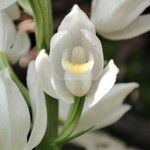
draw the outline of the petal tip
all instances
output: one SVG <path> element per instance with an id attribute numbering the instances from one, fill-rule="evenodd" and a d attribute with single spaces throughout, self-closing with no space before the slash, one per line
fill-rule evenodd
<path id="1" fill-rule="evenodd" d="M 109 62 L 109 66 L 110 68 L 114 68 L 114 69 L 117 75 L 119 73 L 119 69 L 115 64 L 113 59 L 112 58 Z"/>

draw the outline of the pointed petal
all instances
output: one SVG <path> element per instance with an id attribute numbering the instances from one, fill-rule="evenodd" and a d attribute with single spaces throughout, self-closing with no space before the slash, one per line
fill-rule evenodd
<path id="1" fill-rule="evenodd" d="M 94 81 L 93 85 L 91 86 L 91 90 L 87 93 L 86 98 L 86 103 L 85 108 L 86 106 L 88 110 L 88 107 L 92 107 L 93 106 L 100 100 L 101 100 L 102 97 L 109 92 L 109 91 L 113 86 L 115 84 L 117 75 L 119 70 L 118 69 L 116 65 L 114 64 L 113 60 L 111 60 L 103 71 L 101 76 L 98 80 Z"/>
<path id="2" fill-rule="evenodd" d="M 63 53 L 66 49 L 71 50 L 73 49 L 73 43 L 71 37 L 71 36 L 68 31 L 59 31 L 61 32 L 57 32 L 52 38 L 51 41 L 50 56 L 51 62 L 54 67 L 56 73 L 59 78 L 62 79 L 64 78 L 64 71 L 62 67 L 62 61 L 61 63 L 62 59 Z"/>
<path id="3" fill-rule="evenodd" d="M 41 89 L 39 85 L 39 84 L 36 71 L 35 68 L 35 63 L 32 61 L 29 65 L 28 69 L 27 78 L 27 83 L 31 100 L 31 104 L 33 117 L 33 126 L 29 140 L 27 146 L 30 149 L 32 149 L 36 147 L 41 141 L 45 133 L 47 125 L 47 111 L 45 98 L 44 93 Z"/>
<path id="4" fill-rule="evenodd" d="M 18 5 L 16 4 L 18 3 L 14 3 L 14 4 L 10 6 L 5 10 L 8 15 L 9 15 L 12 20 L 16 20 L 20 18 L 21 12 Z"/>
<path id="5" fill-rule="evenodd" d="M 36 59 L 35 64 L 36 69 L 39 81 L 41 87 L 44 91 L 45 92 L 49 95 L 52 96 L 52 97 L 57 99 L 57 96 L 53 88 L 51 81 L 52 67 L 48 56 L 45 52 L 45 50 L 41 50 Z"/>
<path id="6" fill-rule="evenodd" d="M 67 15 L 65 17 L 61 23 L 58 29 L 58 31 L 66 30 L 70 32 L 72 36 L 74 43 L 76 46 L 80 45 L 81 41 L 80 36 L 81 38 L 81 29 L 85 29 L 89 30 L 95 34 L 95 28 L 91 21 L 90 20 L 84 12 L 80 9 L 78 5 L 74 5 L 70 13 Z"/>
<path id="7" fill-rule="evenodd" d="M 123 105 L 119 107 L 116 110 L 107 116 L 103 117 L 105 118 L 101 118 L 99 117 L 100 111 L 99 112 L 99 113 L 95 111 L 94 113 L 91 112 L 87 113 L 82 117 L 76 130 L 80 131 L 81 130 L 88 128 L 91 126 L 95 125 L 94 130 L 103 128 L 110 125 L 115 123 L 116 122 L 129 110 L 130 110 L 131 107 L 128 105 Z"/>
<path id="8" fill-rule="evenodd" d="M 109 115 L 111 116 L 109 116 L 99 123 L 97 121 L 97 126 L 96 124 L 95 129 L 98 129 L 106 127 L 111 125 L 115 123 L 120 119 L 121 119 L 122 116 L 131 109 L 131 106 L 129 105 L 125 105 L 125 104 L 121 106 L 117 109 L 111 114 Z"/>
<path id="9" fill-rule="evenodd" d="M 28 133 L 29 133 L 30 125 L 30 116 L 29 111 L 24 99 L 19 90 L 15 84 L 14 82 L 9 79 L 3 79 L 4 82 L 7 95 L 7 99 L 8 105 L 7 105 L 9 113 L 9 119 L 11 126 L 11 135 L 12 145 L 13 149 L 18 150 L 22 149 L 26 145 Z"/>
<path id="10" fill-rule="evenodd" d="M 99 33 L 103 32 L 107 33 L 116 31 L 121 30 L 125 28 L 129 25 L 150 5 L 150 0 L 122 0 L 118 1 L 114 0 L 111 0 L 108 2 L 104 0 L 98 1 L 94 0 L 96 1 L 93 1 L 92 14 L 91 19 L 94 24 L 95 24 L 96 28 Z M 107 11 L 108 10 L 110 11 Z"/>
<path id="11" fill-rule="evenodd" d="M 1 32 L 0 37 L 0 51 L 6 52 L 7 51 L 10 49 L 14 42 L 14 41 L 16 34 L 16 30 L 14 25 L 12 21 L 8 15 L 3 11 L 1 11 L 0 14 L 0 34 Z"/>
<path id="12" fill-rule="evenodd" d="M 103 36 L 109 39 L 116 40 L 122 40 L 126 39 L 133 38 L 139 35 L 147 32 L 150 31 L 150 15 L 143 15 L 139 17 L 138 17 L 135 21 L 124 29 L 122 30 L 110 33 L 101 33 Z"/>
<path id="13" fill-rule="evenodd" d="M 18 0 L 0 0 L 0 10 L 4 9 L 8 7 L 13 4 L 13 3 L 17 1 Z"/>
<path id="14" fill-rule="evenodd" d="M 30 41 L 28 36 L 27 33 L 23 32 L 17 32 L 14 43 L 12 49 L 11 49 L 8 51 L 7 52 L 9 59 L 11 62 L 11 63 L 15 63 L 23 56 L 29 51 L 30 45 Z"/>
<path id="15" fill-rule="evenodd" d="M 123 115 L 130 107 L 130 106 L 123 105 L 123 108 L 122 105 L 122 103 L 125 98 L 136 88 L 139 86 L 137 83 L 120 83 L 122 84 L 117 84 L 111 89 L 109 93 L 108 93 L 103 97 L 101 101 L 99 101 L 96 105 L 92 107 L 88 110 L 85 109 L 80 122 L 79 125 L 78 129 L 79 129 L 83 128 L 85 125 L 89 125 L 86 127 L 89 127 L 93 125 L 96 125 L 96 128 L 101 128 L 107 125 L 109 125 L 113 123 Z M 121 106 L 123 109 L 122 113 L 120 110 Z M 117 115 L 118 112 L 118 117 Z"/>
<path id="16" fill-rule="evenodd" d="M 104 65 L 103 51 L 101 43 L 97 36 L 91 32 L 87 30 L 83 30 L 81 31 L 82 33 L 82 46 L 87 50 L 85 51 L 89 51 L 93 54 L 94 58 L 93 76 L 93 80 L 96 80 L 100 75 Z"/>

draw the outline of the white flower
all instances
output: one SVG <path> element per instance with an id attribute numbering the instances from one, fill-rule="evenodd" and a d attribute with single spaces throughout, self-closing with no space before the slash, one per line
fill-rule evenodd
<path id="1" fill-rule="evenodd" d="M 150 15 L 140 15 L 149 5 L 150 7 L 150 0 L 108 0 L 110 1 L 104 0 L 93 0 L 92 2 L 91 19 L 95 26 L 98 33 L 99 33 L 106 38 L 115 40 L 132 38 L 137 36 L 148 31 L 150 31 Z"/>
<path id="2" fill-rule="evenodd" d="M 94 106 L 90 108 L 87 109 L 85 108 L 82 115 L 77 128 L 76 131 L 80 131 L 84 129 L 87 129 L 93 126 L 93 125 L 95 126 L 94 129 L 98 129 L 103 128 L 112 124 L 118 121 L 130 108 L 130 106 L 122 103 L 127 96 L 136 88 L 139 86 L 137 83 L 119 83 L 121 84 L 117 84 Z M 60 102 L 60 112 L 59 110 L 60 118 L 63 120 L 65 120 L 69 111 L 70 105 L 61 101 Z"/>
<path id="3" fill-rule="evenodd" d="M 34 63 L 32 62 L 29 67 L 27 80 L 28 84 L 29 91 L 31 98 L 31 103 L 33 120 L 33 124 L 32 124 L 30 115 L 29 110 L 25 101 L 22 95 L 19 90 L 15 84 L 8 76 L 7 72 L 3 73 L 1 73 L 0 78 L 0 98 L 1 96 L 0 103 L 0 149 L 3 150 L 31 150 L 39 144 L 43 137 L 46 129 L 47 121 L 47 116 L 46 105 L 45 101 L 44 94 L 39 87 L 38 84 L 35 70 Z M 30 132 L 30 137 L 29 135 Z"/>
<path id="4" fill-rule="evenodd" d="M 129 111 L 130 106 L 122 105 L 122 102 L 126 95 L 130 93 L 138 84 L 129 84 L 124 90 L 124 84 L 121 92 L 117 91 L 117 95 L 113 95 L 116 92 L 110 92 L 113 96 L 111 100 L 111 96 L 106 100 L 102 99 L 111 89 L 114 85 L 118 71 L 119 71 L 112 59 L 103 70 L 104 63 L 103 54 L 100 40 L 98 38 L 95 34 L 95 30 L 93 25 L 88 18 L 84 12 L 76 5 L 75 5 L 72 10 L 64 19 L 59 27 L 58 31 L 52 38 L 51 42 L 50 57 L 43 51 L 40 52 L 36 60 L 36 68 L 39 78 L 40 83 L 42 88 L 46 93 L 55 98 L 64 101 L 62 102 L 73 103 L 73 97 L 76 96 L 82 97 L 81 96 L 85 95 L 85 106 L 84 110 L 86 113 L 89 109 L 89 115 L 93 114 L 93 119 L 98 120 L 97 115 L 101 114 L 101 109 L 98 108 L 100 104 L 103 109 L 103 105 L 106 105 L 104 109 L 107 107 L 107 113 L 102 112 L 106 120 L 107 115 L 110 121 L 116 114 L 119 119 L 128 109 Z M 119 98 L 119 100 L 111 108 L 112 100 L 116 99 Z M 68 113 L 67 109 L 63 109 L 63 115 Z M 120 95 L 123 93 L 127 94 L 124 96 Z M 93 109 L 97 109 L 96 113 Z M 114 114 L 111 115 L 112 111 Z M 130 90 L 128 89 L 133 88 Z"/>
<path id="5" fill-rule="evenodd" d="M 8 7 L 17 1 L 18 0 L 0 0 L 0 10 L 4 9 Z"/>
<path id="6" fill-rule="evenodd" d="M 20 58 L 21 57 L 25 54 L 26 54 L 30 47 L 30 41 L 26 33 L 25 32 L 21 32 L 17 31 L 16 30 L 15 26 L 9 16 L 3 11 L 1 11 L 0 14 L 0 46 L 0 53 L 5 53 L 9 59 L 11 63 L 16 63 Z"/>

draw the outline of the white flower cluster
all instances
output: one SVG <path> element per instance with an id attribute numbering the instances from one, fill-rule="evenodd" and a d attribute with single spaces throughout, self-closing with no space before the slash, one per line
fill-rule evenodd
<path id="1" fill-rule="evenodd" d="M 9 77 L 7 70 L 2 71 L 0 74 L 0 93 L 1 97 L 0 102 L 0 150 L 30 150 L 34 148 L 39 144 L 43 137 L 47 126 L 47 113 L 44 92 L 60 101 L 60 118 L 65 120 L 69 110 L 71 102 L 73 103 L 74 96 L 80 97 L 85 96 L 85 103 L 83 112 L 77 128 L 76 132 L 82 129 L 88 128 L 94 125 L 96 130 L 112 124 L 119 120 L 130 108 L 130 106 L 122 103 L 127 95 L 131 93 L 134 89 L 138 87 L 138 83 L 127 83 L 115 84 L 117 75 L 119 70 L 111 59 L 105 67 L 104 64 L 103 51 L 101 42 L 96 35 L 96 31 L 105 37 L 114 40 L 131 38 L 141 34 L 150 30 L 150 15 L 140 15 L 150 4 L 150 0 L 92 0 L 91 21 L 87 16 L 76 4 L 68 15 L 67 14 L 61 23 L 56 34 L 52 37 L 50 45 L 50 55 L 45 54 L 45 50 L 41 50 L 35 62 L 31 62 L 28 68 L 27 81 L 31 101 L 32 117 L 33 115 L 32 122 L 30 116 L 29 109 L 22 95 L 16 85 Z M 0 53 L 4 53 L 11 63 L 15 63 L 30 49 L 30 42 L 27 34 L 16 30 L 12 18 L 15 19 L 18 14 L 18 7 L 15 5 L 11 6 L 11 9 L 7 9 L 17 0 L 0 0 Z"/>

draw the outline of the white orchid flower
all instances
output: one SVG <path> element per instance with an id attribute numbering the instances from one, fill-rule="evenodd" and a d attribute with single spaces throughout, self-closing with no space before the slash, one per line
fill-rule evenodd
<path id="1" fill-rule="evenodd" d="M 0 0 L 0 10 L 5 9 L 10 6 L 18 0 Z"/>
<path id="2" fill-rule="evenodd" d="M 0 121 L 1 119 L 0 126 L 0 149 L 3 150 L 31 150 L 37 146 L 39 144 L 43 137 L 45 133 L 47 122 L 47 116 L 46 105 L 45 101 L 44 94 L 39 87 L 37 79 L 35 70 L 34 63 L 32 62 L 29 67 L 27 80 L 28 84 L 29 91 L 31 98 L 31 104 L 32 110 L 33 122 L 32 124 L 31 119 L 28 107 L 22 95 L 19 90 L 15 84 L 8 76 L 6 72 L 0 75 L 0 98 L 1 96 L 0 105 Z M 30 132 L 30 137 L 29 135 Z"/>
<path id="3" fill-rule="evenodd" d="M 137 36 L 148 31 L 150 31 L 150 15 L 140 15 L 149 5 L 150 7 L 150 0 L 108 0 L 110 1 L 104 0 L 93 0 L 92 2 L 91 19 L 95 26 L 98 33 L 99 33 L 103 36 L 109 39 L 115 40 L 119 40 L 132 38 Z"/>
<path id="4" fill-rule="evenodd" d="M 58 31 L 52 38 L 51 42 L 50 57 L 43 51 L 40 52 L 36 60 L 36 68 L 39 78 L 40 83 L 42 88 L 46 93 L 55 98 L 63 101 L 68 103 L 72 103 L 74 96 L 80 97 L 85 95 L 85 111 L 89 110 L 89 108 L 96 106 L 96 104 L 100 102 L 103 96 L 107 94 L 113 86 L 116 80 L 116 77 L 119 70 L 118 69 L 112 59 L 104 69 L 103 68 L 104 65 L 103 54 L 101 43 L 97 36 L 95 35 L 95 31 L 94 26 L 83 11 L 76 5 L 75 5 L 71 11 L 64 19 L 59 27 Z M 130 108 L 123 107 L 122 114 Z M 111 110 L 111 106 L 109 109 Z M 62 111 L 66 111 L 65 109 Z"/>
<path id="5" fill-rule="evenodd" d="M 24 32 L 20 32 L 16 30 L 15 26 L 9 16 L 3 11 L 1 11 L 0 14 L 0 47 L 0 53 L 4 53 L 6 54 L 8 58 L 11 63 L 16 63 L 21 57 L 27 53 L 30 47 L 30 41 L 27 34 Z"/>
<path id="6" fill-rule="evenodd" d="M 130 108 L 130 106 L 126 104 L 122 104 L 124 100 L 133 90 L 139 86 L 137 83 L 118 83 L 120 84 L 116 84 L 104 97 L 94 106 L 90 108 L 84 110 L 80 120 L 77 128 L 76 131 L 80 131 L 84 129 L 89 128 L 94 125 L 94 130 L 96 129 L 100 129 L 110 125 L 118 121 Z M 59 109 L 60 118 L 63 120 L 65 120 L 69 111 L 70 105 L 61 101 L 60 102 L 60 111 Z"/>

